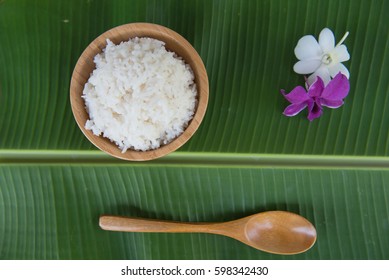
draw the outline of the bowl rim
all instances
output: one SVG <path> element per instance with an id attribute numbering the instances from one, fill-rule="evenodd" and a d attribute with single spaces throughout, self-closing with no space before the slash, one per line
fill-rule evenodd
<path id="1" fill-rule="evenodd" d="M 182 36 L 176 32 L 164 26 L 151 23 L 137 22 L 117 26 L 106 31 L 94 39 L 85 49 L 80 56 L 74 68 L 71 79 L 70 86 L 70 101 L 73 115 L 79 127 L 83 133 L 92 144 L 102 151 L 112 156 L 123 160 L 136 161 L 144 161 L 159 158 L 168 154 L 176 150 L 186 143 L 193 135 L 197 130 L 204 117 L 208 103 L 209 93 L 209 88 L 207 72 L 202 59 L 192 45 Z M 85 114 L 88 120 L 89 116 L 86 110 L 84 101 L 82 97 L 82 91 L 95 66 L 93 59 L 95 55 L 102 52 L 106 45 L 106 40 L 115 37 L 112 41 L 116 44 L 121 43 L 117 40 L 116 36 L 122 37 L 127 36 L 125 41 L 135 37 L 146 37 L 155 38 L 164 41 L 167 45 L 166 39 L 172 44 L 176 44 L 183 53 L 177 53 L 178 56 L 183 57 L 184 61 L 191 66 L 195 76 L 195 81 L 197 89 L 197 103 L 193 118 L 189 123 L 183 133 L 169 143 L 161 146 L 157 149 L 144 151 L 137 151 L 129 149 L 123 153 L 115 143 L 104 137 L 94 135 L 92 131 L 85 128 Z M 93 65 L 92 71 L 88 73 L 81 71 L 86 67 L 91 68 Z M 133 33 L 144 34 L 151 34 L 149 35 L 128 35 Z M 170 46 L 165 46 L 170 51 Z M 184 55 L 189 61 L 185 60 Z"/>

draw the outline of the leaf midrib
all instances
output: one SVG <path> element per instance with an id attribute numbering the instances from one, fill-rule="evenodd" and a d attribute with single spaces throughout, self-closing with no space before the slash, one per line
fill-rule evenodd
<path id="1" fill-rule="evenodd" d="M 99 151 L 55 150 L 0 150 L 0 165 L 21 164 L 86 164 L 97 165 L 102 164 L 150 166 L 159 165 L 180 166 L 229 167 L 273 168 L 336 169 L 376 169 L 378 170 L 389 169 L 389 157 L 355 156 L 310 155 L 291 155 L 269 154 L 233 153 L 193 152 L 176 152 L 162 158 L 151 161 L 141 162 L 132 162 L 119 160 Z"/>

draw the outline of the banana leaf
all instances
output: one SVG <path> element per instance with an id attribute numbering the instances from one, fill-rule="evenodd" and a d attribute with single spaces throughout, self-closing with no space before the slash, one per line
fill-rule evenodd
<path id="1" fill-rule="evenodd" d="M 389 0 L 366 1 L 258 0 L 167 0 L 163 1 L 119 0 L 0 0 L 0 259 L 389 259 L 389 99 L 389 58 L 388 54 L 389 28 L 386 17 Z M 72 72 L 79 55 L 93 39 L 110 28 L 130 22 L 150 22 L 167 26 L 184 36 L 198 51 L 207 69 L 210 85 L 210 98 L 207 113 L 199 130 L 180 150 L 159 160 L 141 163 L 124 162 L 110 157 L 97 150 L 81 133 L 72 116 L 69 100 L 69 85 Z M 305 253 L 292 256 L 273 255 L 253 249 L 226 237 L 202 234 L 116 233 L 99 230 L 98 223 L 99 214 L 113 214 L 183 221 L 225 221 L 268 210 L 285 210 L 298 213 L 311 221 L 317 227 L 318 239 L 314 247 Z M 327 109 L 321 118 L 309 123 L 303 113 L 290 119 L 281 114 L 287 105 L 279 89 L 290 90 L 304 82 L 303 76 L 293 73 L 294 51 L 298 39 L 307 34 L 317 35 L 325 27 L 332 29 L 338 41 L 346 31 L 351 32 L 346 42 L 352 59 L 345 63 L 350 71 L 350 92 L 342 107 L 335 110 Z"/>

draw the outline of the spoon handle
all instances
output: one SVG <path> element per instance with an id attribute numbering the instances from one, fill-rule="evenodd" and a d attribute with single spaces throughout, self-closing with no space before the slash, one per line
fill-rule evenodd
<path id="1" fill-rule="evenodd" d="M 131 217 L 111 216 L 105 215 L 100 217 L 99 224 L 102 229 L 112 231 L 137 232 L 193 232 L 214 233 L 213 229 L 217 229 L 217 223 L 191 223 L 181 222 L 165 221 L 152 219 L 130 218 Z"/>

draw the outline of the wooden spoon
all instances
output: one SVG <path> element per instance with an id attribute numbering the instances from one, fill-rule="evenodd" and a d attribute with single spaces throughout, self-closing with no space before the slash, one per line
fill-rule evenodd
<path id="1" fill-rule="evenodd" d="M 194 232 L 218 234 L 230 237 L 240 241 L 259 250 L 276 254 L 297 254 L 306 251 L 313 246 L 316 240 L 316 231 L 314 226 L 306 219 L 296 214 L 284 211 L 269 211 L 256 214 L 243 218 L 231 221 L 218 223 L 195 223 L 179 222 L 112 216 L 108 216 L 104 215 L 100 217 L 99 225 L 103 230 L 133 232 L 172 232 L 176 233 L 181 232 Z"/>

